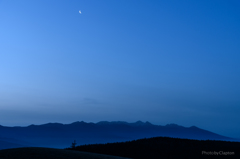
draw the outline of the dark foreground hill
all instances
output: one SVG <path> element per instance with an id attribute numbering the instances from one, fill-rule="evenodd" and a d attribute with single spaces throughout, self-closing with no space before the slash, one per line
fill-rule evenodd
<path id="1" fill-rule="evenodd" d="M 137 159 L 182 159 L 187 159 L 210 158 L 215 158 L 219 159 L 224 158 L 233 158 L 240 159 L 240 142 L 221 141 L 205 140 L 199 140 L 181 139 L 165 137 L 156 137 L 154 138 L 142 139 L 126 142 L 117 143 L 99 144 L 87 145 L 77 146 L 74 150 L 89 152 L 99 153 L 104 154 L 127 157 Z"/>
<path id="2" fill-rule="evenodd" d="M 174 124 L 169 124 L 165 126 L 155 125 L 148 122 L 143 122 L 139 121 L 134 123 L 120 122 L 108 122 L 89 123 L 83 122 L 75 122 L 71 124 L 51 123 L 40 125 L 32 125 L 25 127 L 12 127 L 0 126 L 0 142 L 4 143 L 0 147 L 2 149 L 17 147 L 35 147 L 65 148 L 71 144 L 75 139 L 78 145 L 101 143 L 121 142 L 139 139 L 143 138 L 158 137 L 158 136 L 167 137 L 182 138 L 204 140 L 235 140 L 230 138 L 205 130 L 198 128 L 194 126 L 190 127 L 185 127 Z"/>
<path id="3" fill-rule="evenodd" d="M 127 159 L 125 158 L 120 157 L 105 155 L 92 153 L 75 151 L 65 150 L 61 149 L 43 148 L 38 148 L 34 147 L 32 148 L 20 148 L 10 149 L 0 150 L 0 159 Z"/>

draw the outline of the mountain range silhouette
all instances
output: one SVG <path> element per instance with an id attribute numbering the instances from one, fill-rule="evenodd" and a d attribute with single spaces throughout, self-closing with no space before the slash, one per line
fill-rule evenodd
<path id="1" fill-rule="evenodd" d="M 146 122 L 138 121 L 134 123 L 130 123 L 121 121 L 112 121 L 114 122 L 103 121 L 96 123 L 88 123 L 83 121 L 79 122 L 80 121 L 69 124 L 54 123 L 50 123 L 39 125 L 31 125 L 24 127 L 14 127 L 0 126 L 0 149 L 14 148 L 19 147 L 41 147 L 64 148 L 71 146 L 72 141 L 76 140 L 78 145 L 101 143 L 105 143 L 120 142 L 134 140 L 143 138 L 158 137 L 164 137 L 183 138 L 187 139 L 208 140 L 216 140 L 233 141 L 237 140 L 232 138 L 227 137 L 205 130 L 199 128 L 195 126 L 188 127 L 184 127 L 176 124 L 168 124 L 164 126 L 156 125 Z"/>

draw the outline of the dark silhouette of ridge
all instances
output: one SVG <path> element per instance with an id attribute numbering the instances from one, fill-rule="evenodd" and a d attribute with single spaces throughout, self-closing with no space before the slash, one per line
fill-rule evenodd
<path id="1" fill-rule="evenodd" d="M 81 151 L 97 153 L 117 156 L 126 157 L 137 159 L 162 159 L 160 158 L 167 159 L 165 158 L 172 159 L 200 159 L 204 158 L 210 159 L 215 158 L 219 159 L 220 158 L 240 158 L 240 142 L 219 141 L 209 140 L 198 140 L 184 139 L 164 137 L 156 137 L 152 138 L 142 139 L 125 142 L 112 143 L 102 144 L 95 144 L 78 146 L 73 149 L 71 148 L 66 148 L 70 150 Z"/>

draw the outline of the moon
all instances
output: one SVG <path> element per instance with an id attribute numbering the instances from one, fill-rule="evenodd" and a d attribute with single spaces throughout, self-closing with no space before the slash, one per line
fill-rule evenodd
<path id="1" fill-rule="evenodd" d="M 79 10 L 80 15 L 81 14 L 81 10 Z"/>

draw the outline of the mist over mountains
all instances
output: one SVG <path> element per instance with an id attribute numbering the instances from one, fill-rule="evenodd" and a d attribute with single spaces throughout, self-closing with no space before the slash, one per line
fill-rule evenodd
<path id="1" fill-rule="evenodd" d="M 101 143 L 121 142 L 126 141 L 134 140 L 143 138 L 158 137 L 166 137 L 181 138 L 203 140 L 217 140 L 234 141 L 234 139 L 227 137 L 205 130 L 199 128 L 195 126 L 190 127 L 186 127 L 180 126 L 176 124 L 168 124 L 164 126 L 154 125 L 149 122 L 138 121 L 134 123 L 130 123 L 126 122 L 118 121 L 113 122 L 103 121 L 96 123 L 87 123 L 82 121 L 80 122 L 76 122 L 69 124 L 53 123 L 49 123 L 41 125 L 31 125 L 24 127 L 12 127 L 0 126 L 0 149 L 19 147 L 24 147 L 28 146 L 41 147 L 64 148 L 69 147 L 74 140 L 76 140 L 78 145 Z"/>

